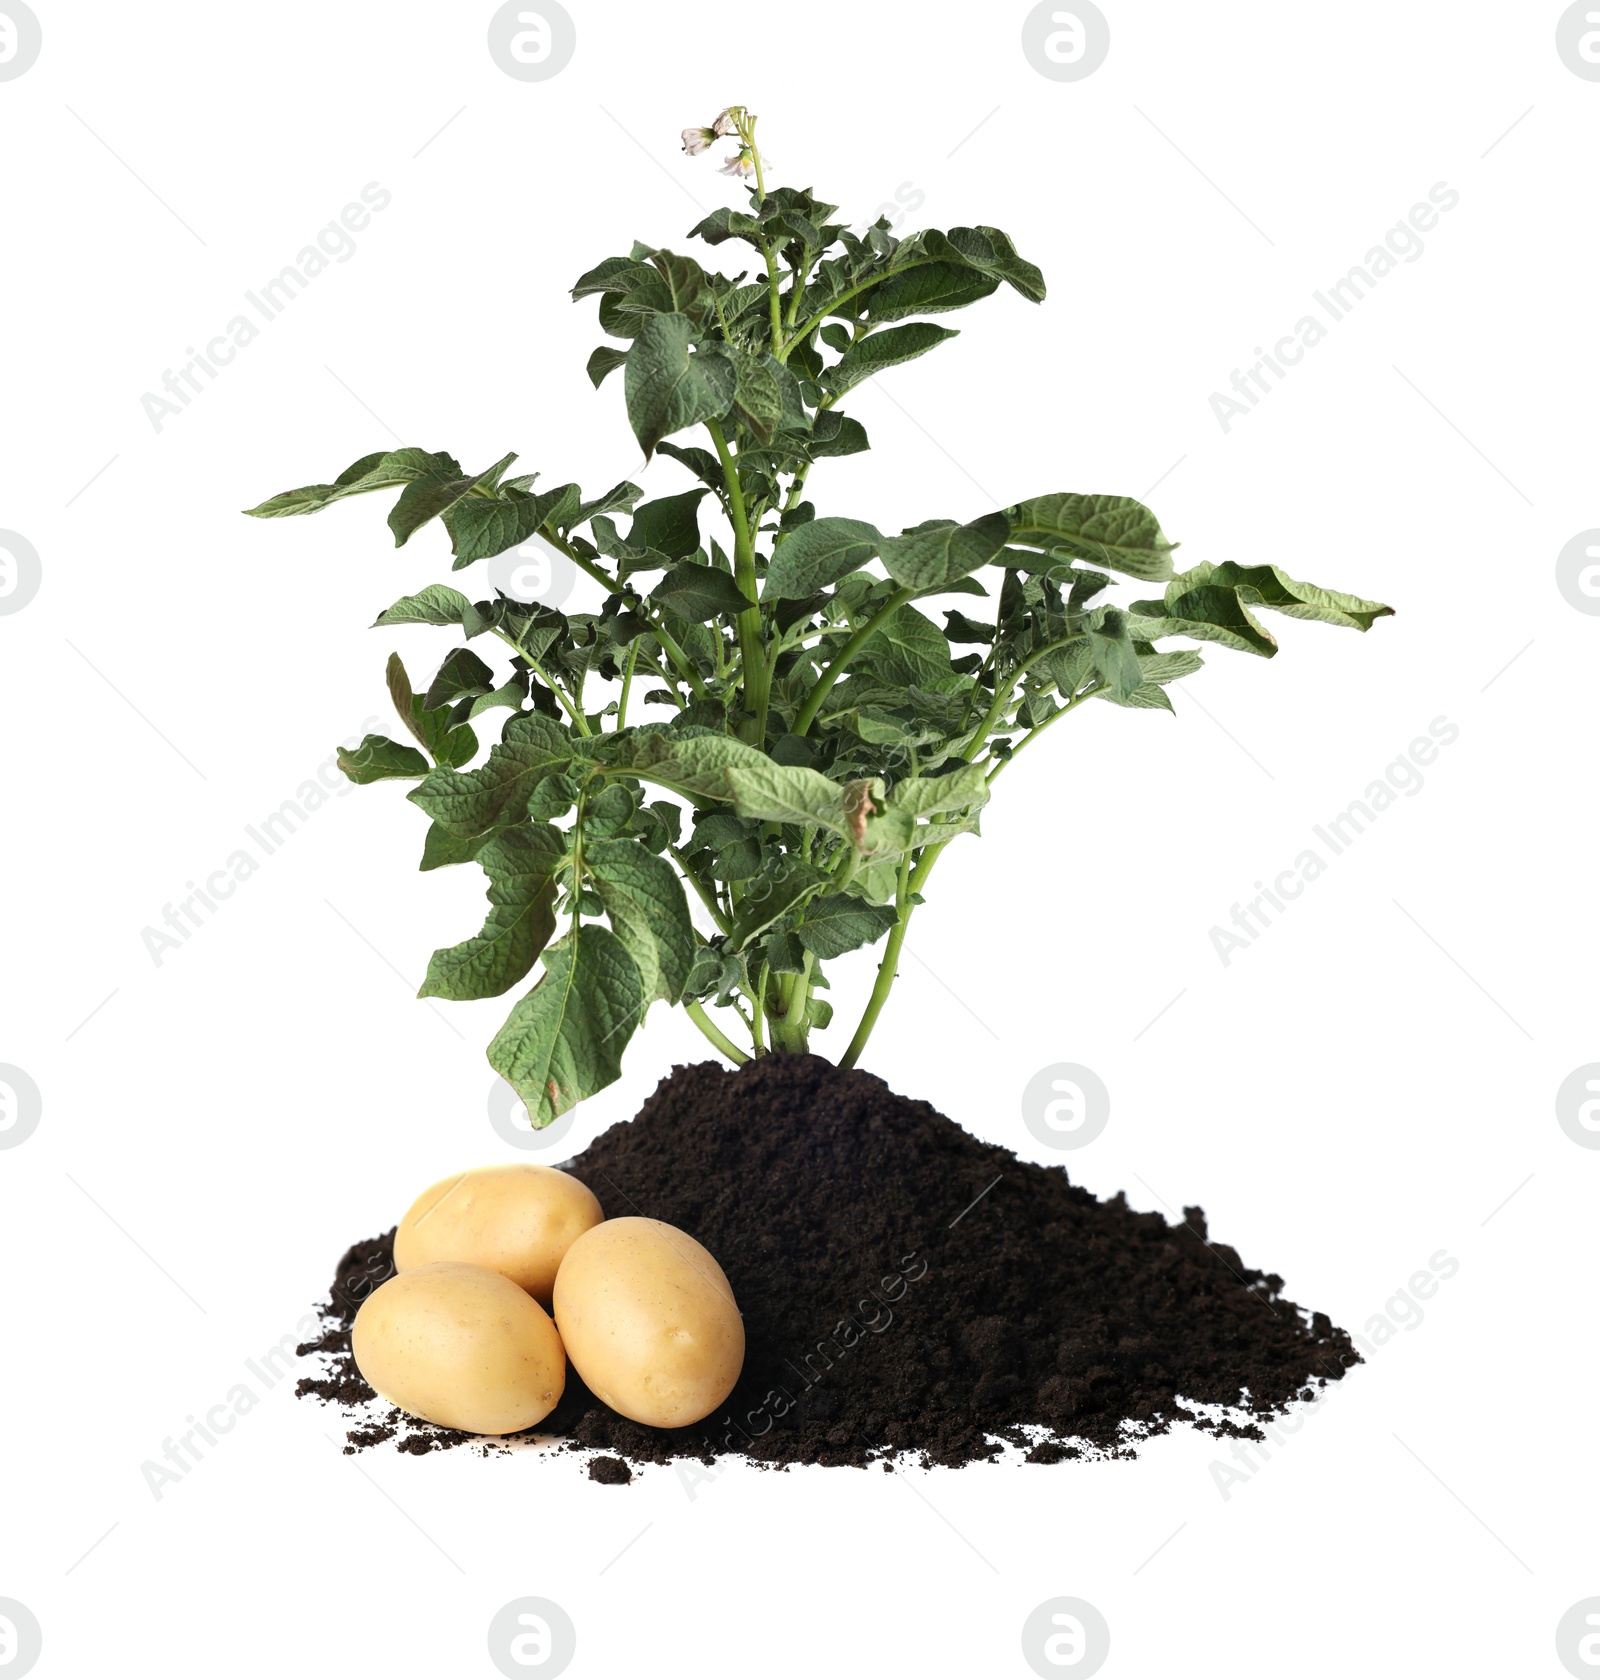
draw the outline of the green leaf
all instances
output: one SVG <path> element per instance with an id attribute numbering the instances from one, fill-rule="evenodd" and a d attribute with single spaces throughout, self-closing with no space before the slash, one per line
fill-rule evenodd
<path id="1" fill-rule="evenodd" d="M 473 861 L 499 830 L 468 837 L 459 836 L 433 822 L 429 828 L 425 839 L 423 856 L 418 869 L 427 871 Z"/>
<path id="2" fill-rule="evenodd" d="M 575 513 L 566 521 L 566 528 L 589 522 L 594 516 L 623 511 L 631 511 L 643 492 L 639 486 L 624 480 L 596 500 L 581 503 Z"/>
<path id="3" fill-rule="evenodd" d="M 1005 513 L 992 513 L 962 526 L 943 521 L 879 543 L 879 554 L 889 575 L 902 585 L 922 593 L 938 592 L 993 559 L 1005 547 L 1012 529 Z"/>
<path id="4" fill-rule="evenodd" d="M 662 438 L 706 420 L 722 418 L 732 404 L 736 382 L 735 370 L 725 357 L 690 352 L 694 325 L 681 313 L 665 313 L 649 318 L 638 333 L 626 361 L 626 396 L 629 420 L 647 460 Z"/>
<path id="5" fill-rule="evenodd" d="M 586 296 L 627 291 L 644 279 L 653 279 L 654 275 L 647 265 L 630 257 L 614 257 L 606 259 L 580 277 L 571 290 L 572 300 L 577 301 Z"/>
<path id="6" fill-rule="evenodd" d="M 498 996 L 525 977 L 555 932 L 556 873 L 564 852 L 565 838 L 551 826 L 519 826 L 503 830 L 479 850 L 476 858 L 489 877 L 488 898 L 492 907 L 481 931 L 471 939 L 433 954 L 419 996 L 466 1000 Z"/>
<path id="7" fill-rule="evenodd" d="M 356 749 L 340 748 L 337 755 L 337 766 L 354 784 L 365 785 L 388 779 L 415 779 L 428 775 L 429 760 L 414 748 L 396 742 L 386 737 L 368 734 Z"/>
<path id="8" fill-rule="evenodd" d="M 620 782 L 607 783 L 588 803 L 584 816 L 584 837 L 610 838 L 619 834 L 627 827 L 638 806 L 638 791 Z"/>
<path id="9" fill-rule="evenodd" d="M 486 711 L 504 707 L 518 712 L 527 698 L 527 678 L 525 673 L 522 677 L 514 676 L 505 684 L 474 699 L 468 714 L 469 719 L 474 719 Z"/>
<path id="10" fill-rule="evenodd" d="M 871 321 L 893 322 L 915 315 L 956 310 L 987 297 L 999 288 L 999 278 L 984 274 L 958 261 L 924 263 L 888 277 L 867 294 L 867 315 Z"/>
<path id="11" fill-rule="evenodd" d="M 471 604 L 463 594 L 448 586 L 435 584 L 428 586 L 415 595 L 403 597 L 388 608 L 374 621 L 374 627 L 404 624 L 425 624 L 438 626 L 462 623 Z"/>
<path id="12" fill-rule="evenodd" d="M 1154 683 L 1144 683 L 1126 694 L 1119 694 L 1111 690 L 1098 690 L 1094 697 L 1131 709 L 1158 709 L 1173 712 L 1174 708 L 1163 687 Z"/>
<path id="13" fill-rule="evenodd" d="M 1143 677 L 1138 654 L 1134 647 L 1127 614 L 1116 608 L 1099 608 L 1084 616 L 1084 627 L 1087 634 L 1090 658 L 1097 674 L 1115 699 L 1126 700 L 1142 685 Z"/>
<path id="14" fill-rule="evenodd" d="M 667 456 L 679 462 L 720 495 L 723 491 L 725 482 L 720 463 L 713 453 L 697 446 L 683 447 L 664 440 L 658 446 L 658 454 Z"/>
<path id="15" fill-rule="evenodd" d="M 741 890 L 740 902 L 727 942 L 727 949 L 735 952 L 744 948 L 779 920 L 801 906 L 829 881 L 828 873 L 809 864 L 793 854 L 780 855 L 770 860 Z"/>
<path id="16" fill-rule="evenodd" d="M 1242 599 L 1292 617 L 1366 631 L 1378 617 L 1393 615 L 1394 609 L 1386 605 L 1294 580 L 1279 568 L 1267 565 L 1248 567 L 1229 562 L 1215 567 L 1208 581 L 1214 585 L 1235 587 Z"/>
<path id="17" fill-rule="evenodd" d="M 437 765 L 453 769 L 467 762 L 477 754 L 478 742 L 475 734 L 467 725 L 451 726 L 448 707 L 428 708 L 421 697 L 414 694 L 404 666 L 398 654 L 391 654 L 386 671 L 387 685 L 396 710 L 405 726 Z"/>
<path id="18" fill-rule="evenodd" d="M 576 758 L 572 740 L 553 719 L 531 712 L 509 720 L 503 740 L 491 748 L 486 764 L 466 773 L 443 768 L 434 771 L 408 797 L 446 831 L 466 838 L 523 819 L 529 800 L 543 779 L 567 769 Z"/>
<path id="19" fill-rule="evenodd" d="M 1278 650 L 1276 639 L 1250 614 L 1242 595 L 1256 593 L 1206 582 L 1193 583 L 1194 578 L 1211 576 L 1214 570 L 1207 564 L 1172 582 L 1163 601 L 1135 601 L 1129 608 L 1133 633 L 1144 641 L 1174 634 L 1217 643 L 1235 650 L 1272 658 Z"/>
<path id="20" fill-rule="evenodd" d="M 408 484 L 422 475 L 438 471 L 461 471 L 450 458 L 412 447 L 366 455 L 346 469 L 332 484 L 317 484 L 281 493 L 245 512 L 253 517 L 270 518 L 310 514 L 347 497 Z"/>
<path id="21" fill-rule="evenodd" d="M 621 291 L 610 292 L 600 298 L 598 317 L 602 329 L 613 336 L 621 338 L 635 338 L 656 315 L 671 312 L 671 295 L 667 283 L 653 268 L 645 267 L 641 278 L 634 284 Z"/>
<path id="22" fill-rule="evenodd" d="M 1047 293 L 1041 271 L 1034 265 L 1019 257 L 1009 237 L 996 227 L 980 225 L 973 228 L 952 227 L 945 237 L 932 230 L 926 237 L 926 248 L 934 255 L 958 254 L 961 259 L 983 272 L 1001 279 L 1029 301 L 1041 302 Z"/>
<path id="23" fill-rule="evenodd" d="M 647 547 L 636 547 L 619 536 L 612 520 L 604 515 L 595 517 L 591 527 L 596 547 L 603 556 L 620 561 L 618 579 L 624 579 L 636 572 L 665 568 L 670 562 L 666 555 Z"/>
<path id="24" fill-rule="evenodd" d="M 724 206 L 714 210 L 690 231 L 688 237 L 697 237 L 712 245 L 718 245 L 732 238 L 742 238 L 760 250 L 760 223 L 753 217 L 743 212 Z"/>
<path id="25" fill-rule="evenodd" d="M 691 623 L 706 623 L 718 617 L 733 617 L 757 605 L 740 591 L 729 574 L 718 568 L 683 559 L 671 567 L 649 596 L 652 601 L 667 608 Z"/>
<path id="26" fill-rule="evenodd" d="M 855 664 L 886 685 L 907 688 L 918 687 L 936 691 L 953 683 L 948 642 L 933 622 L 908 604 L 889 617 L 858 653 Z"/>
<path id="27" fill-rule="evenodd" d="M 841 893 L 818 898 L 813 901 L 796 931 L 806 949 L 822 960 L 838 957 L 876 941 L 896 923 L 897 915 L 893 907 L 870 904 L 851 894 Z"/>
<path id="28" fill-rule="evenodd" d="M 871 447 L 868 436 L 863 426 L 857 421 L 841 414 L 835 409 L 825 409 L 816 414 L 807 448 L 809 454 L 815 459 L 843 456 L 866 451 Z"/>
<path id="29" fill-rule="evenodd" d="M 637 507 L 627 540 L 629 548 L 654 550 L 672 560 L 678 560 L 694 553 L 699 547 L 698 505 L 707 492 L 703 488 L 653 500 Z"/>
<path id="30" fill-rule="evenodd" d="M 1088 635 L 1084 634 L 1044 652 L 1038 663 L 1048 674 L 1063 698 L 1070 698 L 1085 684 L 1094 668 Z"/>
<path id="31" fill-rule="evenodd" d="M 694 960 L 696 941 L 683 886 L 673 865 L 634 839 L 590 839 L 584 844 L 583 861 L 614 929 L 638 970 L 645 1001 L 659 997 L 674 1005 L 681 997 Z"/>
<path id="32" fill-rule="evenodd" d="M 840 396 L 876 373 L 923 355 L 945 340 L 956 335 L 956 331 L 925 322 L 909 322 L 871 335 L 855 344 L 838 363 L 823 372 L 823 382 L 833 396 Z"/>
<path id="33" fill-rule="evenodd" d="M 1029 499 L 1006 510 L 1013 539 L 1076 559 L 1100 564 L 1143 581 L 1160 581 L 1172 576 L 1171 553 L 1173 546 L 1166 540 L 1153 513 L 1136 500 L 1124 496 L 1059 493 Z"/>
<path id="34" fill-rule="evenodd" d="M 666 282 L 672 310 L 690 317 L 699 317 L 710 304 L 712 295 L 710 278 L 693 258 L 660 249 L 649 260 Z"/>
<path id="35" fill-rule="evenodd" d="M 784 392 L 778 376 L 784 370 L 775 361 L 770 369 L 760 358 L 730 346 L 726 351 L 735 371 L 734 409 L 739 418 L 762 446 L 768 445 L 785 415 Z"/>
<path id="36" fill-rule="evenodd" d="M 847 838 L 852 833 L 844 802 L 847 789 L 813 769 L 767 761 L 759 766 L 743 766 L 727 770 L 727 778 L 737 813 L 743 817 L 773 822 L 820 826 Z"/>
<path id="37" fill-rule="evenodd" d="M 615 743 L 615 766 L 694 800 L 709 798 L 731 803 L 734 796 L 727 776 L 732 768 L 761 768 L 771 763 L 765 753 L 729 735 L 710 732 L 680 736 L 661 730 L 641 730 Z"/>
<path id="38" fill-rule="evenodd" d="M 515 1007 L 488 1049 L 489 1063 L 518 1091 L 536 1128 L 548 1125 L 579 1102 L 613 1082 L 619 1076 L 621 1056 L 645 1001 L 638 973 L 626 949 L 612 933 L 588 923 L 545 950 L 542 979 Z"/>
<path id="39" fill-rule="evenodd" d="M 394 534 L 396 546 L 402 546 L 416 530 L 435 517 L 443 514 L 475 488 L 491 489 L 497 484 L 505 469 L 517 457 L 513 451 L 476 478 L 462 476 L 446 467 L 437 468 L 416 478 L 405 487 L 388 516 L 388 524 Z"/>
<path id="40" fill-rule="evenodd" d="M 870 562 L 884 540 L 876 528 L 865 521 L 833 516 L 812 520 L 786 535 L 773 554 L 762 590 L 762 600 L 806 599 Z"/>
<path id="41" fill-rule="evenodd" d="M 603 345 L 596 348 L 591 354 L 586 365 L 586 371 L 594 387 L 598 389 L 606 377 L 617 368 L 626 365 L 628 351 L 609 346 Z"/>
<path id="42" fill-rule="evenodd" d="M 423 700 L 424 710 L 432 710 L 446 706 L 463 697 L 488 695 L 495 686 L 493 670 L 469 648 L 458 648 L 448 655 L 439 668 Z"/>
<path id="43" fill-rule="evenodd" d="M 1140 663 L 1144 681 L 1151 684 L 1164 684 L 1177 680 L 1202 668 L 1204 660 L 1196 650 L 1182 649 L 1140 656 Z"/>
<path id="44" fill-rule="evenodd" d="M 929 817 L 986 803 L 990 796 L 986 769 L 978 765 L 967 765 L 956 771 L 932 778 L 907 778 L 895 784 L 890 794 L 890 805 L 917 817 Z"/>
<path id="45" fill-rule="evenodd" d="M 450 535 L 455 559 L 453 569 L 459 570 L 477 560 L 493 556 L 525 543 L 544 527 L 570 521 L 578 511 L 580 492 L 576 484 L 566 484 L 537 495 L 517 494 L 501 498 L 472 498 L 458 501 L 447 510 L 443 520 Z"/>

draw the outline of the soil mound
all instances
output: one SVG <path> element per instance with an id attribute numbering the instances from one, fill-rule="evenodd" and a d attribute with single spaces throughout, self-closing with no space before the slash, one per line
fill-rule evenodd
<path id="1" fill-rule="evenodd" d="M 898 1097 L 879 1078 L 810 1056 L 771 1055 L 733 1072 L 714 1062 L 676 1068 L 633 1119 L 608 1130 L 566 1168 L 592 1188 L 608 1215 L 637 1214 L 666 1221 L 699 1239 L 722 1264 L 745 1318 L 748 1354 L 739 1384 L 720 1412 L 687 1430 L 648 1429 L 609 1412 L 571 1371 L 561 1406 L 534 1432 L 638 1463 L 737 1454 L 772 1464 L 862 1465 L 903 1452 L 927 1464 L 958 1465 L 999 1455 L 1009 1441 L 1034 1462 L 1132 1453 L 1138 1441 L 1185 1421 L 1221 1434 L 1259 1435 L 1255 1425 L 1360 1361 L 1345 1332 L 1282 1297 L 1283 1279 L 1247 1267 L 1232 1247 L 1209 1240 L 1202 1210 L 1186 1207 L 1181 1225 L 1072 1186 L 1063 1168 L 1037 1166 L 975 1138 L 925 1103 Z M 325 1376 L 301 1380 L 299 1391 L 351 1409 L 367 1401 L 347 1452 L 390 1439 L 411 1453 L 492 1444 L 379 1411 L 349 1356 L 349 1326 L 361 1301 L 393 1269 L 388 1237 L 356 1244 L 339 1265 L 321 1339 L 301 1350 L 325 1355 Z"/>

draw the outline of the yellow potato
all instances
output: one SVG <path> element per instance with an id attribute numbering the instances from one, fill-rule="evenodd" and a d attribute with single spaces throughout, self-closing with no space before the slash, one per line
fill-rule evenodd
<path id="1" fill-rule="evenodd" d="M 572 1365 L 600 1400 L 627 1418 L 655 1427 L 681 1427 L 705 1418 L 726 1399 L 740 1375 L 745 1349 L 744 1326 L 725 1275 L 703 1245 L 666 1223 L 639 1217 L 621 1217 L 599 1224 L 572 1243 L 558 1273 L 554 1291 L 554 1316 Z"/>
<path id="2" fill-rule="evenodd" d="M 554 1408 L 564 1390 L 565 1364 L 561 1340 L 549 1316 L 522 1288 L 500 1273 L 471 1264 L 444 1262 L 417 1267 L 386 1282 L 361 1305 L 352 1330 L 352 1353 L 362 1376 L 383 1397 L 409 1414 L 441 1426 L 489 1436 L 514 1432 L 536 1424 Z"/>
<path id="3" fill-rule="evenodd" d="M 557 1270 L 570 1243 L 604 1218 L 598 1199 L 577 1179 L 556 1169 L 530 1162 L 473 1169 L 438 1182 L 417 1199 L 398 1227 L 394 1244 L 395 1266 L 400 1273 L 437 1261 L 460 1261 L 499 1271 L 548 1306 Z"/>

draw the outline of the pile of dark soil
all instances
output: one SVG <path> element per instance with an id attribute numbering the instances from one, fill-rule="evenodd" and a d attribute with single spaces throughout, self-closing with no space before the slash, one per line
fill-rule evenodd
<path id="1" fill-rule="evenodd" d="M 596 1464 L 596 1480 L 624 1481 L 617 1458 L 638 1463 L 737 1454 L 768 1463 L 864 1464 L 900 1453 L 946 1466 L 999 1456 L 1009 1442 L 1034 1463 L 1132 1453 L 1135 1443 L 1183 1421 L 1222 1434 L 1260 1436 L 1256 1425 L 1360 1361 L 1346 1333 L 1282 1297 L 1283 1279 L 1248 1268 L 1232 1248 L 1209 1240 L 1202 1210 L 1187 1207 L 1181 1225 L 1072 1186 L 1063 1168 L 1037 1166 L 973 1137 L 925 1103 L 896 1097 L 880 1079 L 809 1056 L 775 1055 L 730 1072 L 714 1062 L 675 1069 L 632 1120 L 612 1127 L 566 1168 L 595 1191 L 608 1215 L 636 1214 L 664 1220 L 698 1238 L 722 1264 L 744 1315 L 748 1349 L 741 1381 L 720 1412 L 687 1430 L 653 1430 L 610 1413 L 571 1371 L 563 1401 L 535 1433 L 613 1456 Z M 346 1451 L 388 1440 L 413 1453 L 488 1442 L 378 1411 L 349 1354 L 349 1326 L 360 1303 L 391 1271 L 390 1235 L 355 1245 L 340 1263 L 321 1338 L 301 1351 L 324 1355 L 326 1375 L 301 1381 L 300 1392 L 364 1413 Z"/>

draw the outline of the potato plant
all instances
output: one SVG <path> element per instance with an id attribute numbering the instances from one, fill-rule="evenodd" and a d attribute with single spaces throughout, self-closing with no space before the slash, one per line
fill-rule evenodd
<path id="1" fill-rule="evenodd" d="M 438 519 L 460 570 L 535 541 L 546 544 L 605 590 L 600 611 L 566 613 L 495 590 L 484 600 L 437 582 L 388 606 L 376 625 L 434 624 L 460 638 L 421 688 L 393 655 L 387 682 L 407 740 L 370 736 L 340 762 L 356 783 L 406 779 L 428 826 L 421 869 L 474 862 L 485 872 L 490 909 L 480 933 L 432 956 L 421 995 L 468 1000 L 504 994 L 542 967 L 491 1043 L 488 1056 L 542 1125 L 616 1078 L 626 1043 L 653 1001 L 680 1004 L 711 1042 L 733 1060 L 805 1048 L 831 1022 L 826 965 L 880 946 L 876 984 L 838 1059 L 855 1065 L 889 995 L 909 923 L 946 848 L 975 833 L 998 778 L 1026 747 L 1088 701 L 1171 712 L 1168 686 L 1201 668 L 1196 642 L 1269 657 L 1277 648 L 1257 609 L 1363 630 L 1390 607 L 1297 581 L 1273 564 L 1203 563 L 1179 572 L 1155 514 L 1129 496 L 1048 490 L 969 518 L 935 517 L 891 535 L 856 514 L 818 514 L 811 498 L 813 467 L 870 447 L 864 426 L 843 407 L 856 388 L 956 336 L 936 320 L 1007 287 L 1034 305 L 1046 297 L 1042 275 L 996 227 L 959 227 L 896 238 L 884 220 L 857 235 L 809 190 L 767 186 L 752 114 L 736 106 L 683 138 L 692 154 L 725 135 L 737 146 L 723 172 L 750 180 L 748 208 L 717 208 L 688 237 L 745 254 L 750 271 L 727 275 L 682 252 L 638 243 L 581 275 L 572 297 L 595 300 L 606 342 L 587 361 L 596 388 L 619 374 L 629 423 L 645 457 L 668 456 L 691 486 L 651 500 L 626 480 L 596 496 L 510 472 L 514 454 L 473 472 L 445 453 L 409 447 L 362 456 L 331 482 L 284 492 L 249 511 L 262 518 L 309 514 L 368 491 L 399 490 L 387 520 L 398 547 Z M 1108 595 L 1115 573 L 1146 592 L 1119 605 Z"/>

